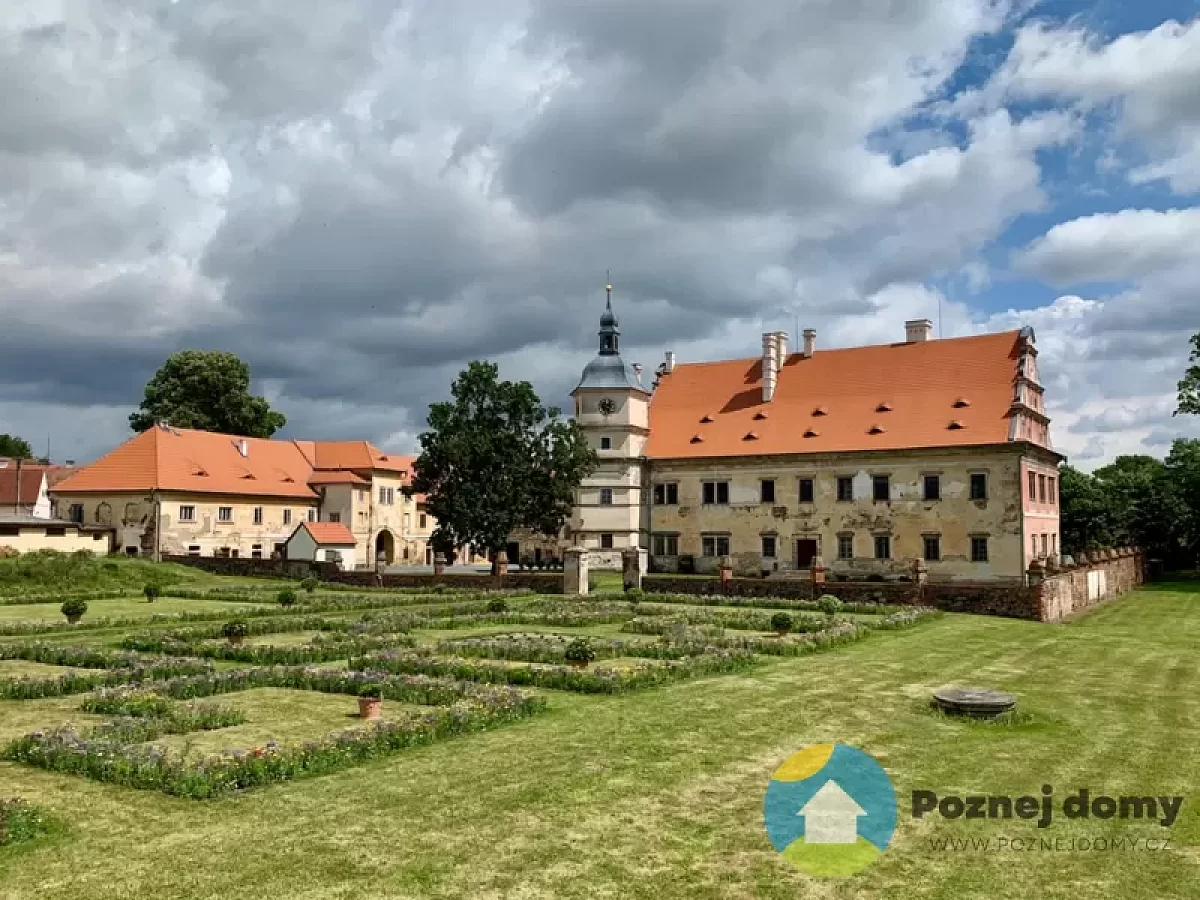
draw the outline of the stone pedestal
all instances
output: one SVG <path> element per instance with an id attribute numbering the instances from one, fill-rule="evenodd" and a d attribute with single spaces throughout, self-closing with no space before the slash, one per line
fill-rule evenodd
<path id="1" fill-rule="evenodd" d="M 1031 586 L 1039 585 L 1045 578 L 1045 569 L 1042 561 L 1038 559 L 1034 559 L 1029 565 L 1027 573 L 1028 584 Z"/>
<path id="2" fill-rule="evenodd" d="M 434 576 L 436 577 L 440 577 L 444 575 L 446 566 L 446 560 L 444 555 L 440 553 L 436 553 L 433 558 Z"/>
<path id="3" fill-rule="evenodd" d="M 727 589 L 732 582 L 733 576 L 733 561 L 731 557 L 727 556 L 723 556 L 720 561 L 719 570 L 720 583 L 723 590 Z"/>
<path id="4" fill-rule="evenodd" d="M 925 560 L 919 558 L 913 561 L 912 571 L 914 584 L 921 586 L 925 585 L 928 581 L 928 567 Z"/>
<path id="5" fill-rule="evenodd" d="M 623 586 L 625 591 L 641 589 L 642 578 L 641 551 L 637 548 L 627 548 L 622 553 Z"/>
<path id="6" fill-rule="evenodd" d="M 564 570 L 564 595 L 571 596 L 586 596 L 588 592 L 588 553 L 585 548 L 577 547 L 570 547 L 565 551 Z"/>
<path id="7" fill-rule="evenodd" d="M 813 557 L 809 570 L 811 584 L 812 598 L 815 599 L 820 597 L 824 592 L 824 588 L 826 581 L 826 569 L 822 557 L 819 555 Z"/>
<path id="8" fill-rule="evenodd" d="M 493 561 L 492 574 L 498 577 L 504 577 L 508 571 L 508 559 L 506 551 L 502 550 L 496 553 Z"/>

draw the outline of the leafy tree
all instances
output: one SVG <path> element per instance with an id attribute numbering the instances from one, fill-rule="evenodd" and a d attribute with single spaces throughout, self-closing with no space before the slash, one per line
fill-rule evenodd
<path id="1" fill-rule="evenodd" d="M 266 399 L 249 394 L 250 374 L 248 365 L 234 354 L 220 351 L 182 350 L 171 355 L 146 386 L 144 398 L 138 411 L 130 415 L 130 424 L 134 431 L 144 431 L 159 421 L 166 421 L 175 426 L 251 437 L 269 437 L 286 424 L 285 416 L 271 409 Z"/>
<path id="2" fill-rule="evenodd" d="M 1168 478 L 1174 492 L 1180 563 L 1189 568 L 1200 568 L 1200 439 L 1176 439 L 1165 462 Z"/>
<path id="3" fill-rule="evenodd" d="M 435 548 L 471 545 L 488 553 L 493 560 L 515 530 L 524 529 L 551 536 L 560 532 L 572 509 L 575 490 L 597 462 L 577 422 L 560 420 L 560 409 L 544 407 L 529 382 L 499 381 L 497 365 L 475 360 L 459 375 L 451 389 L 453 401 L 431 405 L 428 420 L 429 430 L 420 436 L 422 451 L 414 465 L 414 479 L 407 492 L 425 494 L 428 510 L 439 523 L 431 539 Z"/>
<path id="4" fill-rule="evenodd" d="M 1074 555 L 1090 549 L 1112 543 L 1112 514 L 1109 501 L 1097 480 L 1091 475 L 1065 464 L 1059 469 L 1061 545 L 1063 552 Z"/>
<path id="5" fill-rule="evenodd" d="M 1119 456 L 1113 463 L 1096 470 L 1094 476 L 1107 504 L 1112 543 L 1118 545 L 1136 545 L 1152 557 L 1166 560 L 1178 557 L 1181 520 L 1184 514 L 1164 461 L 1145 455 Z"/>
<path id="6" fill-rule="evenodd" d="M 1192 336 L 1190 340 L 1193 348 L 1189 356 L 1189 366 L 1184 375 L 1178 384 L 1178 406 L 1175 414 L 1183 413 L 1187 414 L 1200 415 L 1200 332 Z"/>
<path id="7" fill-rule="evenodd" d="M 0 434 L 0 457 L 5 457 L 17 459 L 33 459 L 33 454 L 31 445 L 23 439 L 14 435 L 6 434 Z"/>

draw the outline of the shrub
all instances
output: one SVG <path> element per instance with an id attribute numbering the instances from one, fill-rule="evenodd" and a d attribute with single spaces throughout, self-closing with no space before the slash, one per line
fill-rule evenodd
<path id="1" fill-rule="evenodd" d="M 832 616 L 842 611 L 843 607 L 842 600 L 831 594 L 824 594 L 817 601 L 817 608 L 828 616 Z"/>
<path id="2" fill-rule="evenodd" d="M 0 847 L 16 844 L 35 839 L 51 830 L 49 820 L 41 810 L 19 799 L 8 800 L 0 799 Z"/>
<path id="3" fill-rule="evenodd" d="M 645 600 L 645 592 L 640 588 L 631 588 L 625 591 L 625 596 L 629 603 L 635 605 Z"/>
<path id="4" fill-rule="evenodd" d="M 586 664 L 596 659 L 596 651 L 589 638 L 579 637 L 572 640 L 564 650 L 564 658 L 570 662 Z"/>
<path id="5" fill-rule="evenodd" d="M 143 589 L 143 592 L 148 602 L 153 603 L 161 594 L 161 590 L 159 586 L 155 584 L 146 584 Z"/>
<path id="6" fill-rule="evenodd" d="M 383 695 L 384 686 L 378 682 L 368 682 L 361 685 L 358 689 L 358 696 L 362 698 L 381 700 Z"/>
<path id="7" fill-rule="evenodd" d="M 772 630 L 781 635 L 786 634 L 791 631 L 795 623 L 792 616 L 785 612 L 778 612 L 771 616 L 770 623 Z"/>
<path id="8" fill-rule="evenodd" d="M 295 591 L 291 589 L 285 589 L 278 592 L 277 599 L 280 605 L 284 607 L 289 607 L 294 605 L 297 601 L 297 596 Z"/>
<path id="9" fill-rule="evenodd" d="M 493 598 L 487 602 L 487 612 L 492 613 L 502 613 L 507 611 L 508 607 L 506 600 L 502 598 Z"/>
<path id="10" fill-rule="evenodd" d="M 307 577 L 301 581 L 301 588 L 311 595 L 316 589 L 319 583 L 318 579 L 314 577 Z"/>
<path id="11" fill-rule="evenodd" d="M 240 640 L 245 638 L 249 632 L 249 624 L 244 620 L 239 619 L 225 623 L 222 627 L 221 632 L 223 637 L 232 642 Z"/>
<path id="12" fill-rule="evenodd" d="M 87 612 L 88 606 L 87 602 L 81 598 L 76 597 L 66 600 L 60 607 L 62 614 L 69 619 L 74 618 L 80 618 Z"/>

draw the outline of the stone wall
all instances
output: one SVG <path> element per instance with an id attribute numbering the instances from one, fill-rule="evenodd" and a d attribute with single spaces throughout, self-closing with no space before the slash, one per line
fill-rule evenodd
<path id="1" fill-rule="evenodd" d="M 381 587 L 380 577 L 369 571 L 342 571 L 335 564 L 299 560 L 165 556 L 164 561 L 179 563 L 223 575 L 254 576 L 301 579 L 312 575 L 324 582 L 366 587 Z M 563 575 L 553 573 L 510 573 L 499 578 L 488 574 L 446 574 L 386 573 L 382 575 L 382 587 L 401 588 L 433 587 L 440 584 L 448 587 L 481 590 L 503 589 L 508 590 L 530 589 L 545 594 L 561 594 L 563 590 Z"/>
<path id="2" fill-rule="evenodd" d="M 1066 557 L 1063 564 L 1053 564 L 1047 569 L 1037 562 L 1028 573 L 1028 580 L 970 582 L 956 581 L 855 582 L 843 581 L 814 585 L 811 578 L 734 578 L 725 586 L 716 578 L 649 575 L 642 580 L 643 591 L 667 593 L 810 599 L 823 593 L 831 593 L 845 601 L 934 606 L 943 610 L 1058 623 L 1082 611 L 1128 593 L 1144 582 L 1144 561 L 1141 552 L 1127 548 L 1093 554 L 1077 563 Z"/>

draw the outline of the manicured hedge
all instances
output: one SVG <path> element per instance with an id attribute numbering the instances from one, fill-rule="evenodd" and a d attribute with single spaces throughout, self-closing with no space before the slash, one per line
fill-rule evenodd
<path id="1" fill-rule="evenodd" d="M 263 666 L 292 666 L 331 661 L 396 646 L 412 646 L 413 639 L 404 635 L 392 634 L 373 636 L 334 632 L 331 636 L 319 635 L 311 642 L 301 645 L 282 646 L 266 645 L 258 646 L 232 645 L 227 642 L 181 641 L 168 636 L 145 635 L 127 638 L 121 645 L 139 650 L 176 656 L 198 657 L 241 662 Z"/>
<path id="2" fill-rule="evenodd" d="M 664 604 L 745 608 L 790 609 L 817 613 L 822 612 L 816 600 L 769 596 L 740 596 L 704 594 L 648 593 L 642 598 L 646 602 Z M 865 615 L 888 615 L 899 610 L 908 609 L 895 604 L 873 603 L 844 603 L 842 609 L 843 613 Z M 836 595 L 836 589 L 829 592 Z"/>
<path id="3" fill-rule="evenodd" d="M 127 657 L 138 660 L 128 667 L 72 672 L 50 677 L 24 677 L 12 679 L 0 679 L 0 699 L 18 700 L 37 699 L 83 693 L 101 687 L 153 681 L 181 676 L 195 676 L 213 671 L 212 663 L 206 660 L 159 657 L 142 657 L 135 654 L 123 654 Z"/>

